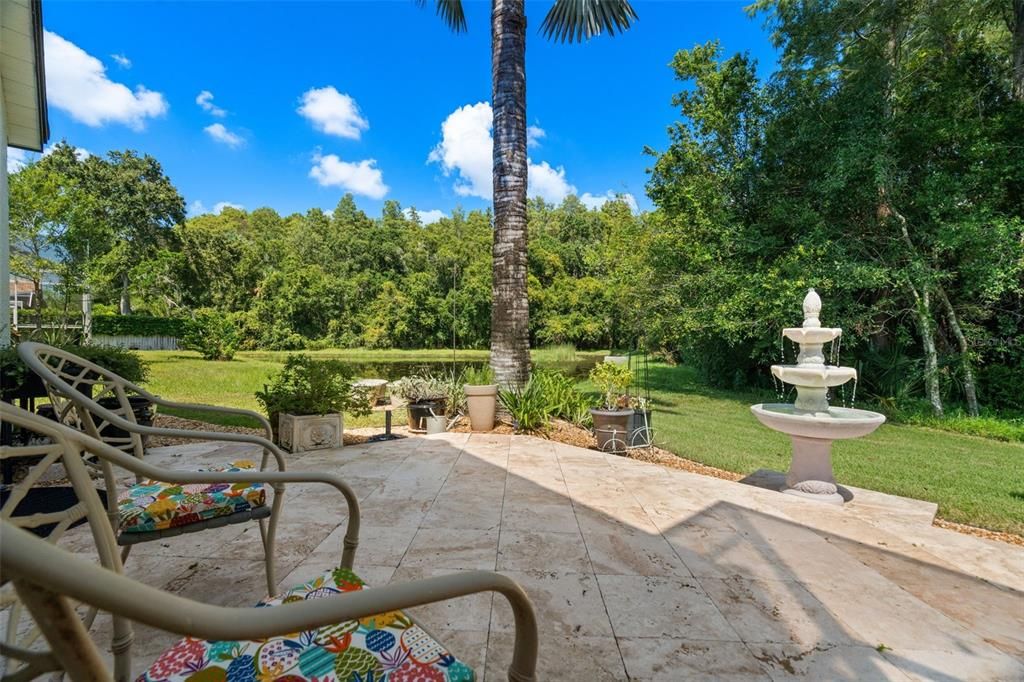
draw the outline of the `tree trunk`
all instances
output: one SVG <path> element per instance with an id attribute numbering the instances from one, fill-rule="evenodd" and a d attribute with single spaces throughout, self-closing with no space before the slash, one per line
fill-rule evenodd
<path id="1" fill-rule="evenodd" d="M 492 10 L 493 188 L 494 220 L 491 337 L 491 365 L 498 383 L 505 386 L 520 386 L 527 380 L 529 372 L 529 315 L 527 289 L 527 157 L 525 57 L 526 23 L 523 0 L 494 0 Z"/>
<path id="2" fill-rule="evenodd" d="M 919 331 L 925 355 L 925 389 L 927 398 L 931 404 L 935 415 L 941 417 L 944 412 L 940 392 L 937 355 L 930 310 L 930 296 L 926 288 L 921 293 L 911 284 L 910 289 L 915 301 L 915 309 Z"/>
<path id="3" fill-rule="evenodd" d="M 965 397 L 967 402 L 968 414 L 973 417 L 979 416 L 979 407 L 974 376 L 970 356 L 970 347 L 959 323 L 957 315 L 947 295 L 942 287 L 937 287 L 936 294 L 945 311 L 947 320 L 958 344 L 964 376 L 963 380 Z"/>
<path id="4" fill-rule="evenodd" d="M 1015 100 L 1024 102 L 1024 0 L 1014 0 L 1012 9 L 1013 15 L 1012 19 L 1013 49 L 1012 93 Z"/>
<path id="5" fill-rule="evenodd" d="M 120 314 L 124 315 L 128 315 L 132 314 L 132 310 L 131 305 L 129 289 L 129 279 L 127 274 L 122 274 L 121 279 L 122 286 L 121 291 L 119 309 Z"/>

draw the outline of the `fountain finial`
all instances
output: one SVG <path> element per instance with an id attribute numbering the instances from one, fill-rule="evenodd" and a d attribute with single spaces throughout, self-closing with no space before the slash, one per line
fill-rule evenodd
<path id="1" fill-rule="evenodd" d="M 803 328 L 819 328 L 821 324 L 818 316 L 822 307 L 822 303 L 820 297 L 816 292 L 814 288 L 810 288 L 803 301 L 803 305 L 804 319 L 802 325 Z"/>

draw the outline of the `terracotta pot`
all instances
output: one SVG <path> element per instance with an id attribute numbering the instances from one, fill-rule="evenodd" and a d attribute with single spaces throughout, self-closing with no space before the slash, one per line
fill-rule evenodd
<path id="1" fill-rule="evenodd" d="M 465 384 L 464 389 L 467 400 L 467 405 L 472 431 L 490 431 L 494 428 L 498 388 L 497 384 L 485 385 L 475 385 Z"/>
<path id="2" fill-rule="evenodd" d="M 597 442 L 598 449 L 607 452 L 623 452 L 628 442 L 630 421 L 633 415 L 633 409 L 610 410 L 604 409 L 590 409 L 594 424 L 594 431 Z"/>

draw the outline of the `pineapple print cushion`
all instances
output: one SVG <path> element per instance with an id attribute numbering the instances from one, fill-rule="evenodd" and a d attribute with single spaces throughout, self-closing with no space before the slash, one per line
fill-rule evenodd
<path id="1" fill-rule="evenodd" d="M 185 638 L 161 655 L 140 678 L 137 682 L 298 682 L 304 680 L 323 682 L 473 682 L 475 673 L 399 610 L 362 619 L 259 641 L 209 641 Z M 262 601 L 259 606 L 271 607 L 279 604 L 331 596 L 364 588 L 364 582 L 350 570 L 340 568 L 291 589 L 279 597 Z"/>

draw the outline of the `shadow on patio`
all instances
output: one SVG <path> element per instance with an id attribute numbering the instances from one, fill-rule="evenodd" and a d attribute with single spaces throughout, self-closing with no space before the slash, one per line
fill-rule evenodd
<path id="1" fill-rule="evenodd" d="M 978 556 L 992 557 L 991 572 L 977 576 L 953 567 L 949 558 L 977 539 L 949 534 L 949 555 L 923 550 L 907 532 L 898 535 L 866 521 L 873 510 L 835 509 L 746 486 L 528 437 L 448 434 L 295 456 L 290 468 L 334 470 L 344 476 L 360 494 L 363 523 L 355 571 L 375 586 L 462 570 L 495 568 L 519 581 L 531 596 L 541 621 L 541 679 L 589 680 L 772 679 L 1020 679 L 1024 674 L 1024 608 L 1019 584 L 997 578 L 1022 558 L 1015 548 L 979 544 Z M 253 604 L 262 596 L 261 550 L 256 529 L 229 527 L 136 550 L 125 567 L 131 576 L 191 598 L 223 605 Z M 330 488 L 291 486 L 280 529 L 279 570 L 286 585 L 302 582 L 334 566 L 340 557 L 344 505 Z M 503 680 L 511 650 L 511 614 L 502 601 L 481 594 L 409 612 L 487 680 Z M 238 455 L 238 448 L 201 445 L 157 451 L 162 465 L 213 464 Z M 138 673 L 176 638 L 140 627 L 134 652 Z M 78 531 L 66 540 L 85 550 L 88 536 Z M 934 549 L 937 529 L 920 526 Z M 97 635 L 105 638 L 107 621 L 99 622 Z"/>

